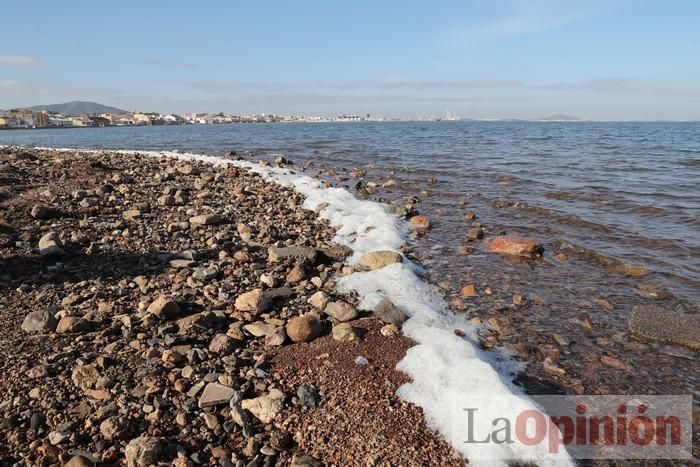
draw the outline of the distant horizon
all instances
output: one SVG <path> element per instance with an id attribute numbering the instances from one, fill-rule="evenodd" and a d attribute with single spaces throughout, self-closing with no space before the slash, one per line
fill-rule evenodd
<path id="1" fill-rule="evenodd" d="M 531 119 L 563 112 L 596 121 L 700 121 L 700 61 L 693 59 L 700 49 L 700 2 L 680 0 L 671 5 L 636 0 L 561 2 L 546 0 L 441 1 L 429 4 L 410 0 L 399 7 L 390 2 L 340 4 L 309 0 L 293 3 L 273 0 L 264 4 L 243 4 L 215 1 L 203 7 L 175 0 L 165 8 L 158 4 L 124 0 L 115 4 L 45 4 L 11 3 L 3 7 L 6 36 L 23 38 L 0 47 L 0 109 L 77 100 L 105 102 L 123 109 L 154 109 L 164 113 L 221 112 L 332 116 L 339 113 L 410 118 L 442 117 L 448 111 L 468 119 Z"/>

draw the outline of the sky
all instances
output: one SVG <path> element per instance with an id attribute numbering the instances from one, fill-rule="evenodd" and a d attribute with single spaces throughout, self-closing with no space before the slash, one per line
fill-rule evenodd
<path id="1" fill-rule="evenodd" d="M 700 120 L 700 1 L 588 0 L 478 0 L 330 1 L 324 0 L 264 1 L 152 2 L 121 0 L 114 2 L 29 0 L 3 3 L 0 12 L 4 40 L 0 42 L 0 109 L 85 99 L 133 111 L 260 113 L 323 115 L 351 114 L 411 118 L 444 116 L 448 111 L 463 118 L 538 118 L 558 113 L 599 120 Z"/>

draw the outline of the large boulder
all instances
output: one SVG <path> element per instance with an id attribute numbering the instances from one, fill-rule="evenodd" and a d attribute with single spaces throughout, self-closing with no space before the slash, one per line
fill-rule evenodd
<path id="1" fill-rule="evenodd" d="M 399 263 L 403 261 L 403 258 L 401 254 L 394 251 L 386 250 L 384 251 L 375 251 L 367 253 L 360 258 L 360 265 L 372 270 L 376 270 L 395 263 Z"/>
<path id="2" fill-rule="evenodd" d="M 545 251 L 543 247 L 537 240 L 511 235 L 504 235 L 487 239 L 483 243 L 484 250 L 491 252 L 502 254 L 519 256 L 540 255 Z"/>

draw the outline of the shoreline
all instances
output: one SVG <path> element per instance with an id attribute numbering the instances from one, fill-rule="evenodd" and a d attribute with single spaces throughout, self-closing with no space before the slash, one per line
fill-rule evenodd
<path id="1" fill-rule="evenodd" d="M 3 207 L 11 207 L 3 217 L 3 234 L 19 239 L 23 253 L 7 256 L 17 246 L 3 236 L 3 274 L 0 292 L 4 370 L 1 431 L 9 443 L 1 459 L 36 463 L 62 461 L 114 462 L 130 455 L 129 445 L 151 443 L 158 455 L 179 465 L 272 458 L 291 462 L 295 455 L 300 466 L 306 454 L 348 461 L 330 445 L 307 440 L 313 433 L 285 430 L 292 420 L 303 420 L 325 412 L 328 396 L 346 403 L 389 399 L 394 407 L 391 412 L 405 423 L 401 436 L 409 435 L 424 448 L 403 453 L 399 439 L 388 437 L 387 447 L 378 446 L 374 457 L 401 463 L 447 462 L 451 457 L 460 466 L 459 458 L 425 426 L 418 408 L 402 402 L 393 394 L 404 378 L 394 368 L 399 357 L 391 348 L 412 345 L 374 317 L 359 317 L 358 325 L 344 330 L 342 341 L 334 339 L 330 328 L 341 323 L 306 303 L 318 290 L 352 307 L 352 296 L 336 294 L 330 277 L 341 272 L 344 249 L 330 241 L 334 231 L 300 206 L 300 196 L 239 169 L 108 152 L 88 153 L 5 149 L 2 164 L 31 169 L 33 190 L 22 182 L 15 193 L 3 193 Z M 251 232 L 235 223 L 236 209 L 225 214 L 226 222 L 205 223 L 184 234 L 172 224 L 179 243 L 185 238 L 191 248 L 177 252 L 145 237 L 131 237 L 142 229 L 158 230 L 158 220 L 184 210 L 226 209 L 223 198 L 215 203 L 194 185 L 203 180 L 239 192 L 239 203 L 252 187 L 285 214 L 283 224 L 256 222 L 256 216 L 268 214 L 255 203 L 248 212 Z M 363 395 L 352 389 L 337 398 L 311 375 L 295 386 L 275 376 L 293 362 L 276 364 L 278 349 L 290 356 L 313 355 L 315 345 L 327 350 L 362 348 L 370 364 L 339 363 L 335 371 L 362 370 L 370 380 L 380 371 L 385 385 Z M 261 268 L 268 271 L 264 281 L 278 281 L 266 291 L 289 287 L 295 292 L 281 308 L 263 312 L 238 310 L 234 298 L 206 294 L 216 284 L 242 281 L 247 289 Z M 267 246 L 262 236 L 284 236 L 284 226 L 299 240 L 299 233 L 341 256 L 312 265 L 291 256 L 273 264 L 265 261 Z M 298 344 L 289 340 L 288 326 L 295 314 L 316 316 L 323 335 Z M 35 252 L 35 241 L 49 229 L 57 233 L 62 255 L 45 258 Z M 256 404 L 277 393 L 277 388 L 284 389 L 284 402 L 275 417 L 256 411 Z M 199 409 L 206 387 L 238 393 L 212 408 Z M 385 431 L 381 421 L 349 417 L 357 436 Z M 55 321 L 29 331 L 26 315 L 47 306 Z M 164 186 L 147 181 L 160 174 L 163 185 L 176 184 L 184 191 L 144 202 L 142 196 L 156 197 Z M 36 176 L 55 165 L 63 168 L 64 178 L 57 183 Z M 91 238 L 117 226 L 124 241 Z M 119 193 L 125 196 L 130 207 L 108 202 Z M 311 371 L 316 359 L 293 363 Z M 232 397 L 241 399 L 249 410 L 230 403 Z M 297 203 L 285 213 L 282 207 L 291 200 Z M 215 238 L 222 230 L 233 239 Z M 279 232 L 263 232 L 275 224 Z M 242 268 L 238 275 L 228 269 Z M 343 423 L 331 427 L 342 431 Z"/>
<path id="2" fill-rule="evenodd" d="M 113 165 L 117 158 L 132 158 L 145 157 L 144 161 L 170 164 L 164 175 L 156 175 L 157 186 L 166 185 L 164 196 L 158 197 L 158 204 L 168 207 L 178 206 L 177 195 L 182 196 L 183 192 L 175 191 L 176 202 L 169 202 L 175 189 L 166 186 L 171 177 L 201 175 L 204 166 L 214 170 L 224 170 L 226 174 L 233 173 L 236 178 L 249 171 L 251 176 L 265 179 L 278 185 L 282 191 L 293 187 L 305 208 L 313 207 L 336 228 L 334 241 L 354 246 L 348 251 L 348 245 L 341 245 L 340 249 L 352 253 L 349 263 L 333 263 L 339 280 L 337 289 L 335 281 L 323 276 L 334 286 L 330 293 L 335 294 L 355 308 L 354 315 L 369 316 L 382 298 L 390 299 L 390 306 L 398 305 L 400 311 L 412 317 L 404 325 L 403 334 L 415 343 L 398 364 L 398 368 L 412 379 L 391 392 L 391 398 L 396 399 L 397 392 L 404 401 L 416 403 L 420 408 L 413 416 L 420 415 L 421 410 L 427 417 L 426 422 L 410 423 L 413 428 L 425 434 L 418 436 L 432 440 L 436 447 L 430 448 L 428 454 L 442 450 L 441 459 L 454 457 L 454 452 L 440 439 L 447 434 L 453 447 L 458 448 L 463 456 L 468 457 L 471 446 L 461 445 L 459 430 L 452 430 L 456 424 L 465 422 L 456 418 L 455 408 L 466 403 L 464 398 L 476 394 L 498 394 L 511 397 L 514 411 L 526 409 L 534 406 L 511 384 L 506 383 L 503 377 L 514 370 L 494 353 L 486 354 L 476 346 L 476 329 L 473 325 L 451 314 L 446 308 L 439 295 L 417 276 L 421 269 L 409 261 L 402 261 L 403 254 L 397 257 L 398 263 L 374 270 L 357 264 L 364 254 L 389 250 L 400 251 L 406 239 L 407 226 L 393 216 L 386 213 L 384 205 L 358 200 L 344 189 L 324 188 L 320 180 L 298 175 L 291 170 L 283 168 L 270 168 L 270 162 L 258 164 L 233 162 L 214 157 L 169 153 L 166 158 L 163 153 L 145 154 L 139 151 L 88 151 L 61 149 L 35 148 L 30 151 L 41 151 L 53 157 L 53 163 L 65 164 L 66 156 L 82 154 L 91 167 L 109 167 L 92 159 L 98 158 L 111 160 Z M 505 451 L 499 446 L 490 446 L 484 451 L 474 453 L 494 459 L 546 459 L 550 456 L 538 447 L 534 449 L 516 444 Z M 34 163 L 32 154 L 23 149 L 5 148 L 4 152 L 12 154 L 21 161 Z M 143 206 L 148 211 L 126 214 L 132 210 L 122 212 L 123 220 L 133 221 L 148 218 L 151 206 Z M 84 210 L 92 210 L 91 192 L 79 195 Z M 463 377 L 465 372 L 476 370 L 484 374 L 475 382 Z M 429 361 L 430 354 L 442 355 L 453 354 L 450 361 Z M 250 238 L 246 228 L 238 225 L 238 236 L 246 235 L 249 245 L 260 246 Z M 149 301 L 148 297 L 138 305 L 139 315 L 148 314 Z M 185 261 L 175 261 L 186 270 L 194 266 L 193 258 L 188 256 Z M 383 336 L 390 337 L 396 334 L 396 329 L 380 329 Z M 314 312 L 322 320 L 327 319 L 328 309 Z M 42 374 L 48 371 L 44 366 L 40 365 L 29 370 Z M 166 349 L 161 356 L 167 367 L 171 353 Z M 339 321 L 334 318 L 323 326 L 326 334 L 329 330 L 329 324 Z M 238 200 L 245 199 L 242 194 L 247 192 L 243 189 L 237 192 Z M 146 352 L 153 361 L 160 352 Z M 342 340 L 363 340 L 346 336 L 335 338 Z M 288 162 L 281 158 L 275 163 L 284 166 Z M 241 338 L 240 326 L 234 333 L 236 338 Z M 221 181 L 225 176 L 213 176 L 214 181 Z M 158 191 L 152 183 L 147 185 L 151 191 Z M 362 335 L 351 327 L 350 334 Z M 285 340 L 277 333 L 273 340 Z M 565 452 L 559 455 L 559 459 L 567 459 Z M 210 194 L 209 190 L 204 190 L 207 195 L 199 198 L 206 199 Z M 365 364 L 366 360 L 360 359 L 355 364 Z M 10 404 L 5 400 L 2 407 L 6 409 Z M 58 313 L 60 318 L 72 311 Z M 73 201 L 79 200 L 73 191 Z M 188 357 L 194 349 L 188 347 Z M 433 373 L 425 372 L 426 368 L 431 368 Z M 85 320 L 78 317 L 78 322 L 82 324 Z M 231 167 L 234 163 L 245 167 Z M 431 430 L 437 431 L 440 435 L 433 435 Z M 187 214 L 196 214 L 191 208 Z M 281 321 L 272 321 L 278 327 Z M 348 334 L 346 328 L 340 335 Z M 112 209 L 111 215 L 119 214 Z M 497 406 L 486 409 L 497 410 Z M 107 193 L 113 193 L 113 186 Z M 76 241 L 73 235 L 69 241 Z M 299 270 L 298 265 L 290 267 Z M 227 258 L 226 253 L 220 259 Z M 87 252 L 92 249 L 92 242 Z"/>

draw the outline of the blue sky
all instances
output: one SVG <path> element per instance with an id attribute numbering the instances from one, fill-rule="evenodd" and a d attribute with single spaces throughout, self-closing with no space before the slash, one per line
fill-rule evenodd
<path id="1" fill-rule="evenodd" d="M 5 2 L 1 7 L 4 40 L 0 43 L 0 108 L 89 99 L 131 110 L 174 112 L 295 113 L 330 115 L 348 113 L 411 117 L 444 115 L 447 109 L 466 118 L 536 118 L 559 112 L 596 119 L 700 119 L 700 1 L 591 0 L 578 2 L 562 0 L 380 1 L 337 2 L 314 0 L 247 2 L 136 1 L 122 0 L 115 2 Z"/>

